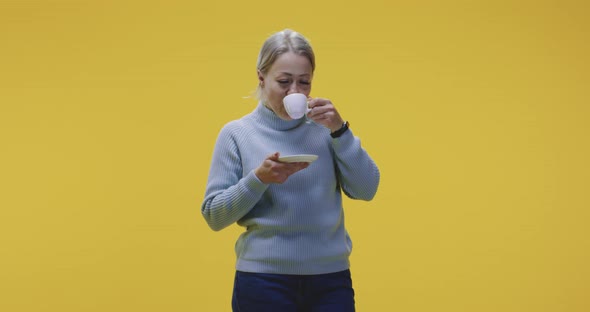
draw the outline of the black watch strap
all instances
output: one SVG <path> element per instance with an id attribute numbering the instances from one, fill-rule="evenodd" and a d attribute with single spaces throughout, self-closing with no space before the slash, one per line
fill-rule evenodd
<path id="1" fill-rule="evenodd" d="M 349 128 L 349 122 L 347 121 L 345 121 L 341 128 L 338 130 L 330 134 L 332 138 L 337 138 L 339 137 L 346 132 Z"/>

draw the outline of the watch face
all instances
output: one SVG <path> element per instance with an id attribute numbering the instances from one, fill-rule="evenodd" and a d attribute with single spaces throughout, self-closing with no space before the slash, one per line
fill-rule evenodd
<path id="1" fill-rule="evenodd" d="M 345 121 L 340 130 L 338 131 L 343 131 L 349 127 L 349 125 L 348 121 Z"/>

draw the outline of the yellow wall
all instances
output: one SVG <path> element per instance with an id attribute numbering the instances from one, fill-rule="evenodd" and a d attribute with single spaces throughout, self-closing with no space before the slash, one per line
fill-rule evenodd
<path id="1" fill-rule="evenodd" d="M 237 225 L 217 233 L 207 227 L 199 212 L 214 141 L 221 125 L 252 110 L 256 103 L 249 95 L 256 86 L 255 61 L 262 41 L 273 32 L 289 26 L 309 37 L 316 51 L 318 64 L 312 95 L 331 98 L 381 168 L 382 180 L 377 198 L 370 203 L 346 201 L 347 225 L 354 241 L 352 267 L 359 311 L 535 311 L 590 311 L 590 226 L 589 167 L 590 13 L 587 1 L 360 1 L 353 5 L 342 1 L 208 1 L 146 1 L 0 0 L 0 311 L 229 311 L 234 259 L 233 244 L 240 231 Z"/>

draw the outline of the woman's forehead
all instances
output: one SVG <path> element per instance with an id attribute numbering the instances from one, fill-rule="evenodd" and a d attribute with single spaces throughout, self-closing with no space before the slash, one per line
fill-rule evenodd
<path id="1" fill-rule="evenodd" d="M 274 63 L 271 67 L 270 71 L 277 75 L 283 74 L 288 75 L 297 76 L 301 76 L 306 75 L 311 76 L 312 72 L 311 64 L 308 58 L 304 56 L 298 55 L 290 52 L 281 55 L 276 59 Z"/>

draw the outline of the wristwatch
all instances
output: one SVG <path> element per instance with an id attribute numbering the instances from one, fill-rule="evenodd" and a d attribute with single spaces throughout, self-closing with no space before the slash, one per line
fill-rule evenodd
<path id="1" fill-rule="evenodd" d="M 349 128 L 349 122 L 347 121 L 345 121 L 342 126 L 341 128 L 334 132 L 333 132 L 330 134 L 332 138 L 337 138 L 339 137 L 346 132 Z"/>

